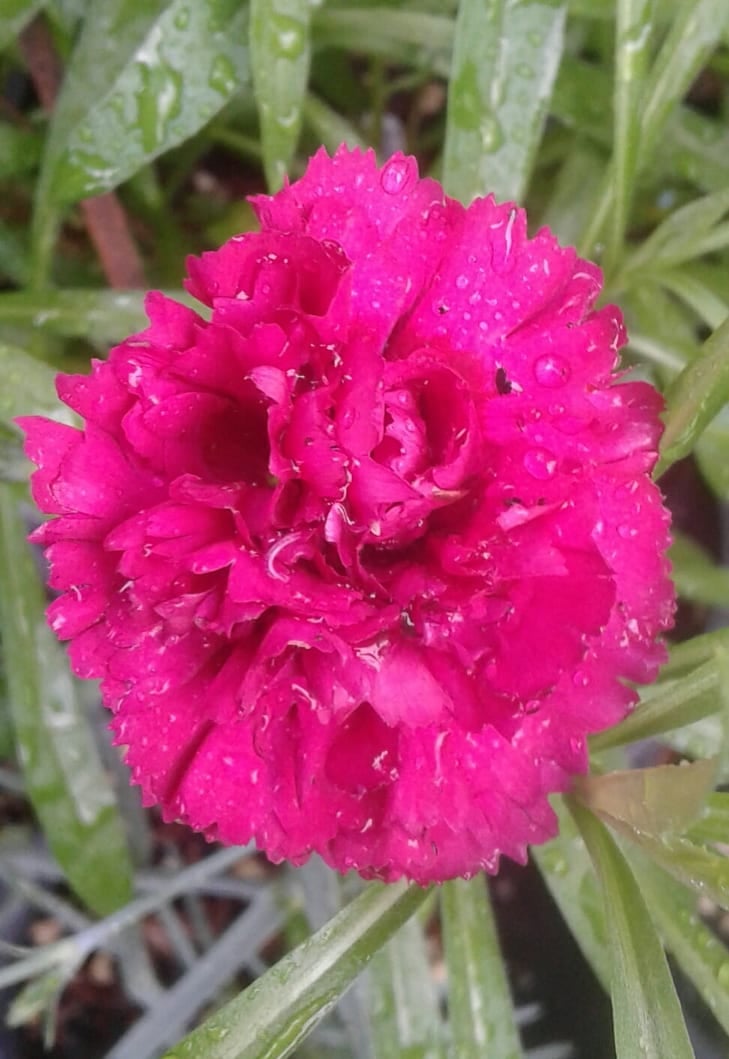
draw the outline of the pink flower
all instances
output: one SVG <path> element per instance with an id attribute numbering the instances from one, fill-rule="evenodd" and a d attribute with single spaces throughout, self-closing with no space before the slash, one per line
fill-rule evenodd
<path id="1" fill-rule="evenodd" d="M 674 603 L 667 565 L 668 517 L 649 475 L 656 459 L 661 397 L 644 382 L 621 381 L 615 365 L 626 334 L 617 308 L 592 309 L 601 287 L 600 271 L 543 229 L 529 240 L 523 210 L 485 198 L 465 208 L 418 175 L 415 160 L 397 155 L 379 170 L 373 154 L 342 149 L 332 158 L 319 151 L 301 181 L 253 202 L 262 226 L 189 263 L 188 290 L 212 311 L 203 317 L 156 292 L 146 300 L 151 326 L 118 346 L 86 376 L 59 376 L 58 393 L 86 422 L 82 431 L 34 417 L 25 421 L 37 505 L 55 517 L 34 535 L 48 550 L 57 597 L 48 614 L 80 677 L 99 678 L 117 740 L 148 803 L 227 844 L 255 840 L 271 859 L 301 863 L 315 850 L 333 867 L 389 880 L 403 875 L 422 883 L 497 868 L 500 853 L 523 862 L 527 844 L 548 840 L 557 825 L 546 798 L 587 768 L 586 735 L 618 722 L 636 699 L 626 681 L 650 681 L 665 653 L 656 637 L 671 624 Z"/>

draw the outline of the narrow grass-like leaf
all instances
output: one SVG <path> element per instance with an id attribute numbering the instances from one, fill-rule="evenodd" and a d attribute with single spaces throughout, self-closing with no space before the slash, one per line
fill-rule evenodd
<path id="1" fill-rule="evenodd" d="M 592 213 L 594 207 L 595 189 L 604 170 L 604 160 L 588 143 L 583 146 L 576 144 L 567 156 L 553 185 L 553 191 L 545 210 L 540 218 L 540 223 L 550 228 L 563 245 L 574 245 Z"/>
<path id="2" fill-rule="evenodd" d="M 673 568 L 673 576 L 679 595 L 686 599 L 712 606 L 729 607 L 729 570 L 715 563 L 707 552 L 691 538 L 674 530 L 672 535 L 673 541 L 669 554 Z"/>
<path id="3" fill-rule="evenodd" d="M 449 1018 L 455 1054 L 461 1059 L 480 1059 L 487 1054 L 504 1059 L 519 1059 L 523 1054 L 513 1016 L 513 1006 L 485 878 L 478 875 L 474 880 L 452 880 L 443 887 L 441 905 L 448 978 Z"/>
<path id="4" fill-rule="evenodd" d="M 729 792 L 716 792 L 711 794 L 707 800 L 699 817 L 688 830 L 686 837 L 695 842 L 708 842 L 725 843 L 729 834 Z"/>
<path id="5" fill-rule="evenodd" d="M 441 1059 L 443 1053 L 440 1040 L 443 1027 L 438 1015 L 438 1005 L 422 927 L 417 916 L 412 916 L 391 940 L 376 953 L 369 971 L 369 986 L 372 997 L 372 1027 L 375 1059 L 400 1059 L 404 1055 L 410 1059 Z"/>
<path id="6" fill-rule="evenodd" d="M 611 926 L 607 939 L 611 965 L 611 994 L 617 1059 L 695 1059 L 666 958 L 647 905 L 625 859 L 604 826 L 588 811 L 576 804 L 571 804 L 571 808 L 597 870 L 603 895 L 606 917 Z"/>
<path id="7" fill-rule="evenodd" d="M 376 6 L 359 10 L 355 8 L 340 10 L 326 6 L 315 13 L 313 24 L 314 43 L 320 47 L 334 47 L 361 54 L 376 56 L 410 67 L 424 67 L 437 76 L 448 77 L 454 32 L 454 19 L 440 15 Z"/>
<path id="8" fill-rule="evenodd" d="M 304 118 L 318 142 L 324 145 L 332 154 L 343 142 L 350 147 L 366 147 L 367 143 L 355 127 L 340 114 L 317 96 L 309 94 L 304 103 Z"/>
<path id="9" fill-rule="evenodd" d="M 4 49 L 13 42 L 27 24 L 46 5 L 46 0 L 4 0 L 0 5 L 0 50 Z"/>
<path id="10" fill-rule="evenodd" d="M 311 58 L 310 27 L 311 7 L 310 0 L 251 0 L 249 41 L 251 70 L 259 115 L 264 165 L 269 190 L 273 192 L 280 188 L 296 148 L 301 129 L 303 105 L 307 89 Z"/>
<path id="11" fill-rule="evenodd" d="M 615 825 L 651 835 L 682 831 L 697 818 L 713 785 L 717 761 L 713 758 L 682 765 L 666 765 L 609 772 L 576 777 L 573 789 L 576 797 L 593 812 Z"/>
<path id="12" fill-rule="evenodd" d="M 614 264 L 620 252 L 628 221 L 641 143 L 641 101 L 650 58 L 653 25 L 652 20 L 654 0 L 617 0 L 616 11 L 615 77 L 613 106 L 614 112 L 614 141 L 611 177 L 613 182 L 610 236 L 607 258 Z"/>
<path id="13" fill-rule="evenodd" d="M 661 458 L 656 473 L 661 474 L 673 463 L 688 453 L 704 430 L 721 409 L 729 397 L 729 318 L 708 339 L 695 359 L 681 373 L 672 384 L 666 394 L 665 430 L 661 443 Z"/>
<path id="14" fill-rule="evenodd" d="M 669 33 L 651 70 L 646 88 L 641 127 L 641 167 L 650 163 L 656 146 L 663 132 L 666 121 L 673 108 L 682 100 L 713 49 L 717 46 L 729 21 L 729 7 L 724 0 L 692 0 L 692 3 L 677 4 Z"/>
<path id="15" fill-rule="evenodd" d="M 102 765 L 88 720 L 84 715 L 63 655 L 43 619 L 43 596 L 13 492 L 9 486 L 0 484 L 0 613 L 8 692 L 19 756 L 29 796 L 51 848 L 74 890 L 91 909 L 103 915 L 124 904 L 131 895 L 132 867 L 114 795 Z"/>
<path id="16" fill-rule="evenodd" d="M 672 680 L 666 680 L 645 690 L 640 704 L 632 714 L 619 724 L 590 738 L 591 751 L 600 751 L 639 740 L 658 736 L 675 728 L 690 724 L 720 711 L 722 707 L 719 692 L 721 677 L 720 667 L 715 658 L 710 658 L 687 673 Z"/>
<path id="17" fill-rule="evenodd" d="M 149 0 L 144 5 L 135 0 L 98 0 L 90 6 L 53 115 L 38 190 L 34 223 L 37 280 L 44 279 L 54 230 L 60 207 L 116 186 L 160 154 L 192 136 L 226 104 L 236 90 L 248 81 L 248 52 L 246 44 L 246 7 L 237 0 Z"/>
<path id="18" fill-rule="evenodd" d="M 167 1053 L 165 1059 L 265 1059 L 281 1059 L 289 1055 L 331 1008 L 354 978 L 369 962 L 374 954 L 414 912 L 427 896 L 427 890 L 396 883 L 390 885 L 372 884 L 329 923 L 302 945 L 282 959 L 243 993 L 223 1007 L 220 1011 Z"/>
<path id="19" fill-rule="evenodd" d="M 558 0 L 538 0 L 532 3 L 510 3 L 505 0 L 461 0 L 457 19 L 449 91 L 443 174 L 446 191 L 467 204 L 475 196 L 493 192 L 498 200 L 520 200 L 524 194 L 539 141 L 562 51 L 566 6 Z"/>
<path id="20" fill-rule="evenodd" d="M 729 315 L 729 301 L 705 282 L 700 271 L 700 262 L 681 269 L 670 270 L 656 274 L 656 281 L 663 287 L 679 298 L 712 330 L 718 328 Z"/>
<path id="21" fill-rule="evenodd" d="M 661 869 L 643 857 L 632 856 L 631 863 L 652 916 L 664 943 L 725 1031 L 729 1034 L 729 949 L 700 919 L 697 913 L 695 896 L 689 890 L 677 883 Z"/>
<path id="22" fill-rule="evenodd" d="M 40 293 L 29 291 L 0 293 L 0 324 L 37 329 L 59 336 L 84 338 L 101 346 L 116 342 L 143 328 L 148 322 L 144 310 L 145 291 L 124 291 L 67 289 L 63 290 L 47 290 Z M 199 303 L 194 303 L 184 291 L 168 291 L 169 296 L 200 308 Z"/>
<path id="23" fill-rule="evenodd" d="M 70 424 L 74 422 L 73 414 L 58 398 L 55 387 L 56 372 L 51 366 L 19 349 L 0 344 L 0 377 L 2 381 L 0 392 L 0 423 L 11 430 L 20 431 L 13 423 L 14 417 L 21 415 L 41 414 Z"/>
<path id="24" fill-rule="evenodd" d="M 633 275 L 648 270 L 654 271 L 673 267 L 701 254 L 704 241 L 715 231 L 717 223 L 729 210 L 729 189 L 725 189 L 695 200 L 673 212 L 631 256 L 626 265 L 626 273 Z"/>
<path id="25" fill-rule="evenodd" d="M 552 802 L 559 821 L 558 835 L 545 845 L 532 847 L 531 853 L 553 898 L 591 968 L 605 989 L 609 990 L 609 969 L 606 946 L 607 930 L 604 913 L 594 869 L 575 824 L 561 797 L 555 797 Z"/>

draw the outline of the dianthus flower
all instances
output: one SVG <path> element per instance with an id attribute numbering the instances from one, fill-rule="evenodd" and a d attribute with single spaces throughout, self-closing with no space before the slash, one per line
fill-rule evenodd
<path id="1" fill-rule="evenodd" d="M 25 419 L 35 500 L 53 518 L 34 535 L 48 550 L 57 597 L 48 614 L 80 677 L 99 678 L 116 737 L 147 802 L 226 844 L 255 840 L 271 859 L 301 863 L 315 850 L 333 867 L 390 880 L 404 875 L 421 883 L 497 868 L 501 853 L 523 862 L 527 845 L 551 838 L 557 825 L 547 797 L 587 768 L 586 736 L 620 720 L 636 698 L 627 681 L 651 681 L 664 654 L 657 635 L 671 624 L 674 603 L 667 567 L 668 518 L 650 474 L 656 459 L 661 398 L 647 383 L 621 380 L 615 369 L 625 332 L 617 308 L 592 309 L 601 288 L 601 272 L 543 229 L 529 239 L 523 210 L 484 197 L 465 209 L 400 154 L 379 169 L 373 154 L 341 148 L 332 159 L 321 150 L 298 182 L 252 201 L 262 227 L 190 262 L 187 290 L 211 311 L 205 317 L 157 292 L 147 298 L 150 327 L 120 344 L 86 376 L 59 376 L 58 395 L 86 421 L 83 431 L 40 418 Z"/>

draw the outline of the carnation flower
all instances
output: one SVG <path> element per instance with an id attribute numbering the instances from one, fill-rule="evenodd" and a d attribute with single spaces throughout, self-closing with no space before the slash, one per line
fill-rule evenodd
<path id="1" fill-rule="evenodd" d="M 400 154 L 379 169 L 373 153 L 340 149 L 333 158 L 319 151 L 300 181 L 253 202 L 261 227 L 189 262 L 188 291 L 209 310 L 200 314 L 156 292 L 146 299 L 150 327 L 120 344 L 86 376 L 59 376 L 58 395 L 86 421 L 82 431 L 41 418 L 25 419 L 36 503 L 55 517 L 34 534 L 47 549 L 57 596 L 48 613 L 79 677 L 99 679 L 116 738 L 147 803 L 225 843 L 256 841 L 271 859 L 302 863 L 315 850 L 333 867 L 387 880 L 405 876 L 422 883 L 497 869 L 501 853 L 523 862 L 527 844 L 544 842 L 557 828 L 547 797 L 587 768 L 586 736 L 620 720 L 636 698 L 629 682 L 651 681 L 665 652 L 657 636 L 671 624 L 674 603 L 667 565 L 668 517 L 651 478 L 660 434 L 661 397 L 645 382 L 621 380 L 616 359 L 626 334 L 617 308 L 593 309 L 601 288 L 601 272 L 543 229 L 529 239 L 523 210 L 487 196 L 464 208 Z"/>

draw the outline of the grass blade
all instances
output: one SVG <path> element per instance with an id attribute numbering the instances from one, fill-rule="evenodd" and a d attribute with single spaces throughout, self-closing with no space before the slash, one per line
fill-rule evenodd
<path id="1" fill-rule="evenodd" d="M 298 142 L 301 129 L 303 108 L 308 82 L 311 58 L 310 31 L 311 3 L 307 0 L 250 0 L 250 57 L 254 88 L 259 114 L 264 165 L 269 191 L 274 192 L 281 187 Z"/>
<path id="2" fill-rule="evenodd" d="M 611 992 L 614 1030 L 617 1059 L 695 1059 L 666 958 L 647 905 L 625 859 L 605 827 L 591 813 L 570 801 L 570 806 L 599 876 L 607 921 L 611 924 L 607 939 L 611 965 Z"/>
<path id="3" fill-rule="evenodd" d="M 513 1019 L 513 1007 L 485 878 L 478 876 L 470 881 L 456 879 L 444 885 L 441 899 L 442 919 L 448 974 L 449 1017 L 455 1053 L 460 1059 L 482 1059 L 483 1055 L 492 1054 L 500 1059 L 519 1059 L 522 1055 L 518 1032 Z"/>
<path id="4" fill-rule="evenodd" d="M 275 966 L 168 1053 L 164 1059 L 276 1059 L 288 1056 L 333 1006 L 350 983 L 368 963 L 378 948 L 388 940 L 426 898 L 427 890 L 396 883 L 391 885 L 372 884 L 329 923 Z"/>
<path id="5" fill-rule="evenodd" d="M 729 397 L 729 318 L 708 339 L 697 356 L 677 377 L 667 391 L 666 400 L 665 429 L 661 443 L 661 458 L 656 472 L 659 476 L 674 462 L 688 454 L 701 434 L 723 407 Z"/>
<path id="6" fill-rule="evenodd" d="M 93 911 L 104 915 L 123 905 L 131 896 L 132 867 L 114 795 L 102 765 L 88 720 L 84 716 L 63 655 L 43 619 L 43 595 L 11 487 L 0 484 L 0 614 L 8 692 L 19 756 L 25 776 L 27 792 L 51 848 L 74 890 Z"/>
<path id="7" fill-rule="evenodd" d="M 498 200 L 520 200 L 524 194 L 541 134 L 562 51 L 566 5 L 547 0 L 534 3 L 510 3 L 504 0 L 462 0 L 457 16 L 450 82 L 444 161 L 444 184 L 447 192 L 468 204 L 475 196 L 493 192 Z"/>

